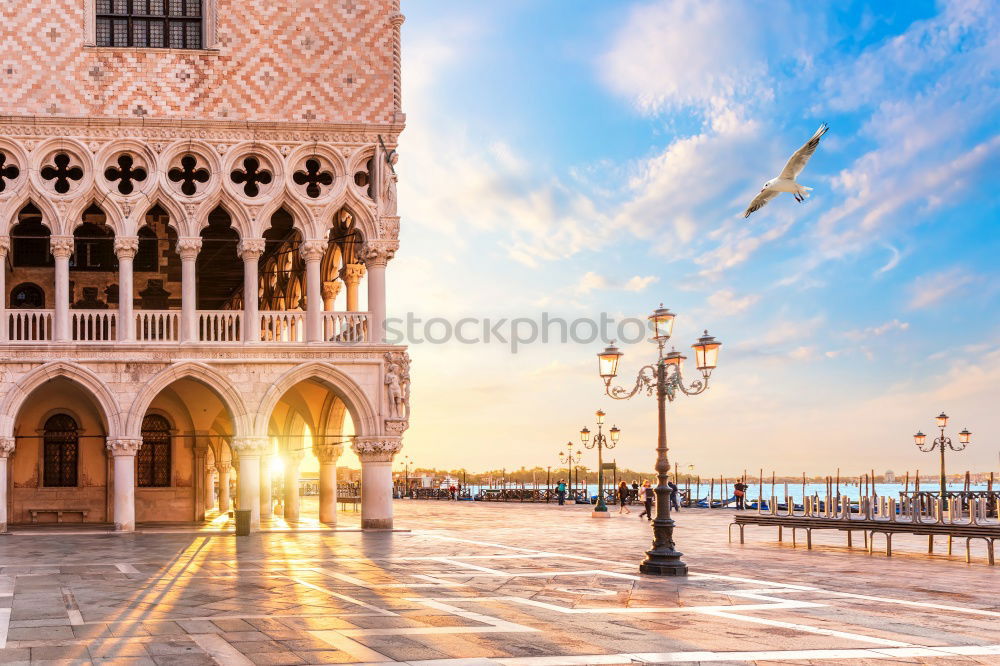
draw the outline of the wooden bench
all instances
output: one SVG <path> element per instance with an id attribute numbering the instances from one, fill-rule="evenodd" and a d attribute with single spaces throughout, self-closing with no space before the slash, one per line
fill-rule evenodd
<path id="1" fill-rule="evenodd" d="M 933 536 L 948 536 L 948 555 L 952 552 L 952 540 L 957 537 L 966 539 L 966 563 L 971 562 L 971 542 L 975 539 L 985 540 L 987 547 L 987 557 L 989 565 L 995 565 L 995 541 L 1000 539 L 1000 524 L 955 524 L 865 519 L 843 519 L 753 514 L 734 516 L 734 522 L 729 525 L 729 538 L 732 542 L 732 526 L 738 526 L 740 530 L 740 544 L 744 543 L 744 528 L 748 525 L 771 526 L 779 528 L 779 541 L 782 541 L 782 528 L 792 529 L 793 548 L 796 544 L 796 530 L 805 529 L 808 549 L 812 548 L 812 530 L 834 530 L 847 532 L 848 547 L 852 547 L 851 533 L 859 530 L 864 533 L 865 543 L 870 555 L 873 551 L 875 534 L 882 534 L 886 541 L 886 557 L 892 557 L 892 535 L 897 534 L 928 535 L 928 552 L 933 553 Z"/>
<path id="2" fill-rule="evenodd" d="M 358 510 L 358 506 L 360 502 L 361 498 L 357 496 L 338 496 L 337 501 L 342 505 L 342 510 L 346 510 L 346 504 L 352 504 L 355 512 Z"/>
<path id="3" fill-rule="evenodd" d="M 69 513 L 81 515 L 83 521 L 85 521 L 89 512 L 88 510 L 72 509 L 27 509 L 31 516 L 31 523 L 38 523 L 37 518 L 38 514 L 46 514 L 50 513 L 56 515 L 56 523 L 63 523 L 63 514 Z"/>

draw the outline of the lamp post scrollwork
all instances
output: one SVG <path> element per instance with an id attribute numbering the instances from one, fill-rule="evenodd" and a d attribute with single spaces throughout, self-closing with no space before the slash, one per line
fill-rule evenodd
<path id="1" fill-rule="evenodd" d="M 620 429 L 613 425 L 609 432 L 610 437 L 603 434 L 603 425 L 606 414 L 601 410 L 596 411 L 596 422 L 599 430 L 591 441 L 590 431 L 586 426 L 580 430 L 581 441 L 587 449 L 597 448 L 599 465 L 598 474 L 598 499 L 593 513 L 594 517 L 605 517 L 609 515 L 604 496 L 604 478 L 603 449 L 614 449 L 620 438 Z"/>

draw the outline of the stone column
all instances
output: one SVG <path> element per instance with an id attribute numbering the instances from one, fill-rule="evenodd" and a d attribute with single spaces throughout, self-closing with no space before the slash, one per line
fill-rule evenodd
<path id="1" fill-rule="evenodd" d="M 285 451 L 284 456 L 284 517 L 287 522 L 297 522 L 300 517 L 299 472 L 300 463 L 304 456 L 304 451 Z"/>
<path id="2" fill-rule="evenodd" d="M 214 466 L 206 466 L 205 471 L 205 478 L 204 513 L 207 513 L 215 507 L 214 484 L 214 479 L 215 473 Z"/>
<path id="3" fill-rule="evenodd" d="M 138 249 L 138 237 L 119 237 L 114 240 L 114 250 L 119 262 L 119 300 L 118 337 L 119 341 L 135 341 L 135 325 L 133 313 L 133 261 Z"/>
<path id="4" fill-rule="evenodd" d="M 258 272 L 259 260 L 265 250 L 265 242 L 263 238 L 243 239 L 239 245 L 239 253 L 244 262 L 244 287 L 243 291 L 244 309 L 244 342 L 259 342 L 261 330 L 259 311 L 259 281 Z"/>
<path id="5" fill-rule="evenodd" d="M 108 439 L 106 446 L 109 453 L 114 457 L 114 492 L 113 507 L 115 526 L 115 530 L 121 532 L 133 532 L 135 528 L 135 456 L 142 444 L 142 440 L 134 438 Z"/>
<path id="6" fill-rule="evenodd" d="M 328 246 L 325 240 L 309 240 L 300 244 L 299 252 L 306 265 L 306 274 L 307 334 L 306 339 L 310 342 L 318 342 L 323 340 L 323 312 L 322 283 L 320 265 Z"/>
<path id="7" fill-rule="evenodd" d="M 8 297 L 6 283 L 6 258 L 9 252 L 11 240 L 9 236 L 0 236 L 0 343 L 9 340 L 9 334 L 7 310 L 7 303 Z"/>
<path id="8" fill-rule="evenodd" d="M 365 273 L 365 267 L 361 264 L 349 264 L 344 267 L 343 276 L 343 280 L 346 287 L 346 310 L 350 312 L 356 312 L 359 310 L 358 299 L 358 287 L 362 278 Z"/>
<path id="9" fill-rule="evenodd" d="M 368 287 L 369 335 L 369 341 L 379 343 L 384 342 L 385 335 L 386 302 L 385 273 L 386 265 L 393 253 L 386 248 L 377 246 L 367 248 L 365 260 L 368 276 L 367 283 Z"/>
<path id="10" fill-rule="evenodd" d="M 232 466 L 230 462 L 217 462 L 216 469 L 218 473 L 219 495 L 219 513 L 225 513 L 230 510 L 229 473 Z"/>
<path id="11" fill-rule="evenodd" d="M 269 439 L 265 437 L 250 437 L 234 440 L 233 447 L 239 455 L 239 476 L 238 481 L 239 503 L 239 510 L 250 510 L 250 530 L 258 530 L 260 526 L 260 459 L 268 450 Z"/>
<path id="12" fill-rule="evenodd" d="M 335 307 L 335 301 L 341 287 L 342 282 L 334 280 L 335 281 L 327 281 L 323 282 L 322 293 L 324 311 L 333 311 Z"/>
<path id="13" fill-rule="evenodd" d="M 194 492 L 195 518 L 196 521 L 204 521 L 208 498 L 209 489 L 206 484 L 206 468 L 207 446 L 201 445 L 195 439 L 194 454 L 194 459 L 195 463 L 193 477 Z"/>
<path id="14" fill-rule="evenodd" d="M 362 463 L 362 481 L 361 500 L 362 508 L 361 525 L 363 529 L 389 529 L 393 528 L 392 475 L 391 468 L 393 457 L 403 448 L 400 438 L 386 437 L 359 437 L 352 447 Z"/>
<path id="15" fill-rule="evenodd" d="M 74 251 L 74 238 L 70 236 L 51 236 L 50 241 L 50 251 L 55 260 L 55 282 L 54 305 L 55 310 L 54 337 L 55 341 L 70 341 L 70 315 L 69 276 L 69 261 Z"/>
<path id="16" fill-rule="evenodd" d="M 319 521 L 326 524 L 335 525 L 337 521 L 337 461 L 342 454 L 344 448 L 342 444 L 319 444 L 313 446 L 313 451 L 320 463 L 319 482 Z"/>
<path id="17" fill-rule="evenodd" d="M 198 237 L 180 238 L 177 242 L 176 249 L 181 258 L 182 264 L 182 306 L 180 340 L 184 342 L 199 342 L 197 307 L 197 290 L 196 261 L 202 247 L 202 239 Z"/>
<path id="18" fill-rule="evenodd" d="M 260 457 L 260 474 L 261 478 L 260 495 L 260 513 L 262 518 L 270 518 L 273 514 L 271 469 L 272 455 L 269 453 Z"/>
<path id="19" fill-rule="evenodd" d="M 9 456 L 15 451 L 15 439 L 11 437 L 0 438 L 0 534 L 7 531 L 8 514 L 7 513 L 8 499 L 7 495 L 8 485 L 8 462 Z"/>

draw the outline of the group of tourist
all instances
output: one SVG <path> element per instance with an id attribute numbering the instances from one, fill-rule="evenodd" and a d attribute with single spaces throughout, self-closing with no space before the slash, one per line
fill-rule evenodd
<path id="1" fill-rule="evenodd" d="M 639 515 L 640 519 L 645 517 L 651 522 L 653 505 L 655 500 L 655 491 L 648 480 L 644 481 L 641 486 L 637 480 L 631 486 L 624 480 L 619 483 L 615 491 L 620 513 L 631 514 L 628 505 L 641 499 L 645 509 Z M 679 511 L 680 507 L 678 492 L 678 486 L 672 481 L 668 481 L 669 499 L 671 506 Z M 559 505 L 565 505 L 567 494 L 567 485 L 564 479 L 559 479 L 556 488 L 557 501 Z"/>

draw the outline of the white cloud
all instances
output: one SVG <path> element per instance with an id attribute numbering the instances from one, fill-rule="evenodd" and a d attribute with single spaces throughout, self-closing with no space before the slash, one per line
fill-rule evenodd
<path id="1" fill-rule="evenodd" d="M 721 289 L 711 294 L 708 299 L 713 315 L 724 316 L 729 316 L 741 313 L 753 305 L 759 300 L 759 296 L 755 294 L 747 294 L 739 297 L 732 289 Z"/>
<path id="2" fill-rule="evenodd" d="M 918 277 L 910 286 L 910 298 L 908 304 L 909 309 L 920 309 L 938 305 L 947 297 L 977 281 L 978 277 L 961 268 L 953 268 Z"/>
<path id="3" fill-rule="evenodd" d="M 895 331 L 905 331 L 909 329 L 909 323 L 895 318 L 880 325 L 845 332 L 843 336 L 851 340 L 861 341 L 876 337 L 880 337 Z"/>
<path id="4" fill-rule="evenodd" d="M 575 289 L 578 294 L 585 294 L 594 291 L 620 290 L 634 292 L 642 291 L 652 284 L 658 281 L 658 276 L 634 276 L 624 281 L 612 280 L 593 271 L 587 271 L 580 279 Z"/>

